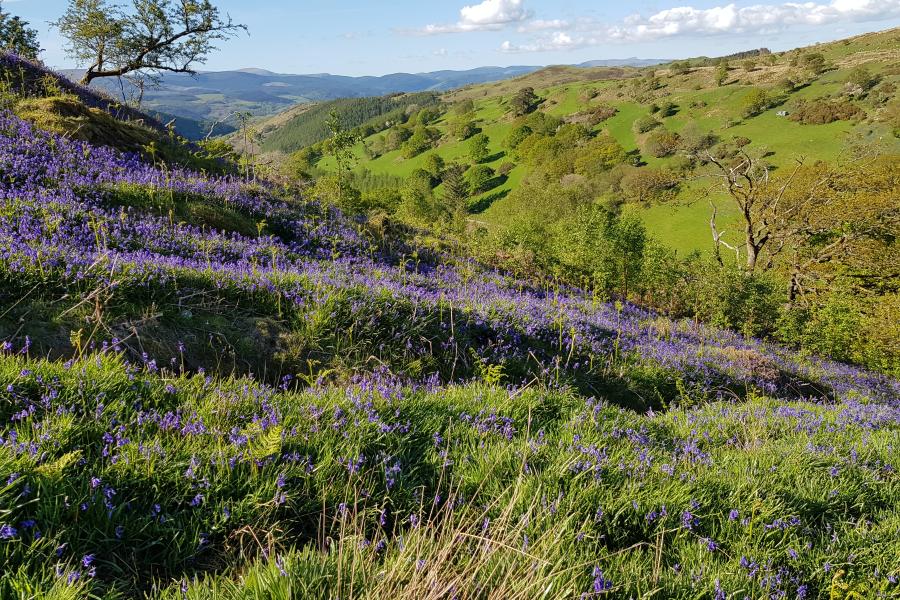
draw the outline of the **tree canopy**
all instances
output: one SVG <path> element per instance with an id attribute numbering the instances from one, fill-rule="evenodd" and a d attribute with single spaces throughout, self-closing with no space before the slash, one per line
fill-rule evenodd
<path id="1" fill-rule="evenodd" d="M 36 60 L 41 49 L 37 40 L 37 31 L 29 27 L 29 23 L 3 10 L 2 0 L 0 0 L 0 49 L 13 53 L 21 57 Z"/>
<path id="2" fill-rule="evenodd" d="M 217 42 L 231 37 L 247 27 L 235 23 L 208 0 L 131 0 L 127 7 L 104 0 L 70 0 L 66 13 L 54 24 L 68 42 L 68 55 L 87 67 L 81 83 L 88 85 L 96 78 L 132 76 L 142 81 L 147 78 L 154 82 L 163 72 L 193 73 L 196 65 L 203 64 Z"/>

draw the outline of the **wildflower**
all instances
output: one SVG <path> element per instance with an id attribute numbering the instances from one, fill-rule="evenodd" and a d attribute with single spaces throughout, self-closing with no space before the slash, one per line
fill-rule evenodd
<path id="1" fill-rule="evenodd" d="M 193 507 L 199 507 L 202 503 L 204 499 L 203 495 L 198 493 L 190 502 L 190 506 Z"/>
<path id="2" fill-rule="evenodd" d="M 729 521 L 733 521 L 738 519 L 739 517 L 739 511 L 735 509 L 731 509 L 729 513 L 729 518 L 728 516 Z"/>
<path id="3" fill-rule="evenodd" d="M 13 538 L 18 534 L 17 529 L 12 526 L 7 524 L 3 524 L 0 528 L 0 539 L 9 539 Z"/>
<path id="4" fill-rule="evenodd" d="M 83 567 L 87 568 L 91 566 L 94 562 L 96 558 L 94 554 L 87 554 L 82 557 L 81 563 Z"/>
<path id="5" fill-rule="evenodd" d="M 601 569 L 595 566 L 592 573 L 593 577 L 592 589 L 595 594 L 603 593 L 609 590 L 613 587 L 612 580 L 606 579 Z"/>

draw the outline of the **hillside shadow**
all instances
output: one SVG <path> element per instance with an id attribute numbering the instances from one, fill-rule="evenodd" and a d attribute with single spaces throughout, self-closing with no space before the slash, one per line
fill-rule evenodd
<path id="1" fill-rule="evenodd" d="M 495 162 L 502 159 L 507 155 L 505 151 L 500 151 L 485 158 L 480 164 L 487 164 Z"/>
<path id="2" fill-rule="evenodd" d="M 510 192 L 509 188 L 504 190 L 501 190 L 492 194 L 485 195 L 477 199 L 478 200 L 469 206 L 469 210 L 470 214 L 480 214 L 489 208 L 493 203 L 506 197 Z"/>

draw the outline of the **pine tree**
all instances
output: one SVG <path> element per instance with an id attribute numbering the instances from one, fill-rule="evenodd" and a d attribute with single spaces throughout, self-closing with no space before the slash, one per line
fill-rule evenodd
<path id="1" fill-rule="evenodd" d="M 445 208 L 449 213 L 453 228 L 457 230 L 462 230 L 468 212 L 469 188 L 464 176 L 464 168 L 458 164 L 451 164 L 445 168 L 443 179 L 443 191 L 442 200 Z"/>

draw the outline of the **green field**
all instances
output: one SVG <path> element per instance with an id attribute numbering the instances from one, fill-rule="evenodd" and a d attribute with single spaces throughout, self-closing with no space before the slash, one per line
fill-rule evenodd
<path id="1" fill-rule="evenodd" d="M 761 65 L 747 72 L 738 61 L 732 62 L 725 85 L 716 86 L 713 80 L 714 67 L 699 67 L 675 76 L 665 68 L 653 68 L 662 85 L 653 95 L 655 103 L 671 102 L 677 106 L 677 113 L 661 120 L 667 131 L 680 132 L 688 125 L 711 133 L 724 142 L 740 136 L 751 139 L 750 149 L 766 156 L 775 171 L 795 165 L 798 160 L 841 160 L 852 155 L 852 141 L 887 143 L 896 150 L 900 145 L 890 134 L 888 126 L 877 121 L 878 108 L 865 107 L 868 114 L 862 122 L 838 121 L 821 125 L 802 124 L 776 114 L 781 110 L 791 111 L 798 101 L 840 96 L 850 69 L 862 64 L 885 80 L 896 81 L 897 37 L 896 30 L 808 48 L 804 52 L 820 52 L 831 62 L 828 70 L 786 96 L 784 102 L 747 119 L 742 114 L 746 96 L 756 87 L 774 91 L 777 80 L 798 70 L 791 65 L 797 50 L 779 55 L 773 65 Z M 624 70 L 620 75 L 626 79 L 609 79 L 610 73 L 599 69 L 593 79 L 590 70 L 555 67 L 513 80 L 470 87 L 445 95 L 448 105 L 462 98 L 473 99 L 478 127 L 490 138 L 490 159 L 484 163 L 494 169 L 511 160 L 503 148 L 514 122 L 507 111 L 510 98 L 521 87 L 532 85 L 543 100 L 540 110 L 563 119 L 600 103 L 614 106 L 619 112 L 594 129 L 613 136 L 626 151 L 639 153 L 647 167 L 663 169 L 673 165 L 677 157 L 656 158 L 642 151 L 645 136 L 634 133 L 634 120 L 651 114 L 650 101 L 631 99 L 625 91 L 632 78 L 646 74 L 647 70 Z M 639 214 L 654 236 L 679 252 L 706 251 L 711 247 L 709 228 L 710 200 L 719 206 L 719 226 L 728 227 L 736 210 L 722 193 L 710 189 L 714 179 L 698 180 L 696 174 L 681 186 L 676 200 L 660 205 L 637 205 L 629 209 Z M 438 153 L 446 162 L 469 163 L 467 142 L 454 139 L 447 131 L 452 117 L 447 113 L 433 125 L 443 134 L 435 149 L 407 159 L 399 149 L 373 159 L 366 159 L 362 144 L 371 144 L 380 134 L 367 137 L 356 147 L 357 169 L 405 178 L 422 167 L 429 153 Z M 528 176 L 527 167 L 518 163 L 502 185 L 470 201 L 475 208 L 472 221 L 492 229 L 506 225 L 510 207 L 508 196 Z M 322 170 L 333 170 L 335 161 L 327 157 L 318 164 Z"/>

